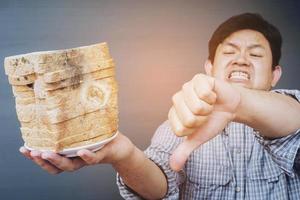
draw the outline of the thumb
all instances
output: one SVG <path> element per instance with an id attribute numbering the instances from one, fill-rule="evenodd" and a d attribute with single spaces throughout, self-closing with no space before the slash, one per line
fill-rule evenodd
<path id="1" fill-rule="evenodd" d="M 178 145 L 179 146 L 175 149 L 170 158 L 169 163 L 172 170 L 177 171 L 181 170 L 186 162 L 191 153 L 198 147 L 206 141 L 199 138 L 199 135 L 197 139 L 193 138 L 195 134 L 199 134 L 197 130 L 196 132 L 191 135 L 186 137 L 182 143 Z"/>
<path id="2" fill-rule="evenodd" d="M 190 135 L 184 138 L 184 141 L 175 149 L 170 158 L 169 163 L 172 170 L 177 171 L 181 170 L 186 162 L 192 151 L 199 147 L 201 145 L 213 138 L 225 127 L 228 122 L 225 117 L 226 113 L 219 112 L 218 115 L 215 115 L 211 116 L 209 121 L 194 132 Z"/>
<path id="3" fill-rule="evenodd" d="M 170 166 L 174 171 L 178 171 L 183 168 L 183 167 L 192 151 L 194 150 L 202 144 L 208 141 L 218 135 L 225 127 L 231 120 L 231 114 L 227 112 L 223 112 L 219 111 L 217 112 L 213 112 L 209 117 L 208 121 L 204 124 L 198 129 L 190 135 L 187 136 L 182 143 L 178 145 L 178 146 L 174 151 L 170 158 Z"/>

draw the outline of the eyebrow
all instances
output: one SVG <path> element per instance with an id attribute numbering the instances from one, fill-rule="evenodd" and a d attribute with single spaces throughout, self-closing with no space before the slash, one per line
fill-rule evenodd
<path id="1" fill-rule="evenodd" d="M 248 45 L 247 49 L 260 48 L 264 50 L 266 49 L 261 45 L 259 44 L 253 44 L 249 46 Z M 221 44 L 232 46 L 234 48 L 239 49 L 241 48 L 237 45 L 231 42 L 225 42 Z"/>

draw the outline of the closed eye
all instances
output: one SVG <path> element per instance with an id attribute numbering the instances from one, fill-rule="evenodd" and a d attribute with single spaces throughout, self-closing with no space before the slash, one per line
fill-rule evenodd
<path id="1" fill-rule="evenodd" d="M 262 55 L 258 54 L 250 54 L 250 56 L 255 57 L 264 57 Z"/>
<path id="2" fill-rule="evenodd" d="M 228 55 L 234 54 L 236 52 L 230 51 L 225 51 L 227 52 L 223 52 L 223 54 Z"/>

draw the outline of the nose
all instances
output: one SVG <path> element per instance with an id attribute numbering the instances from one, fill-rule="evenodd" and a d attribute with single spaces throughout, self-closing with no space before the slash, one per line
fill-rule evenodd
<path id="1" fill-rule="evenodd" d="M 243 66 L 248 67 L 250 64 L 249 60 L 247 58 L 246 54 L 243 52 L 241 52 L 237 57 L 234 62 L 233 64 L 240 66 Z"/>

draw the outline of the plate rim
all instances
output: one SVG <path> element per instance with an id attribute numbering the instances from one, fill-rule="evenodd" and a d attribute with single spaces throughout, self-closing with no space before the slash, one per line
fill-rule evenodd
<path id="1" fill-rule="evenodd" d="M 119 133 L 119 131 L 116 131 L 112 136 L 96 143 L 86 145 L 77 147 L 69 148 L 63 150 L 55 153 L 65 155 L 71 154 L 72 152 L 81 150 L 82 149 L 87 149 L 95 147 L 99 146 L 97 145 L 101 146 L 101 144 L 103 144 L 102 146 L 106 144 L 116 138 Z M 32 148 L 27 146 L 25 141 L 23 146 L 27 149 L 31 151 L 35 150 L 37 149 Z M 36 151 L 45 152 L 55 152 L 52 150 L 38 150 Z"/>

